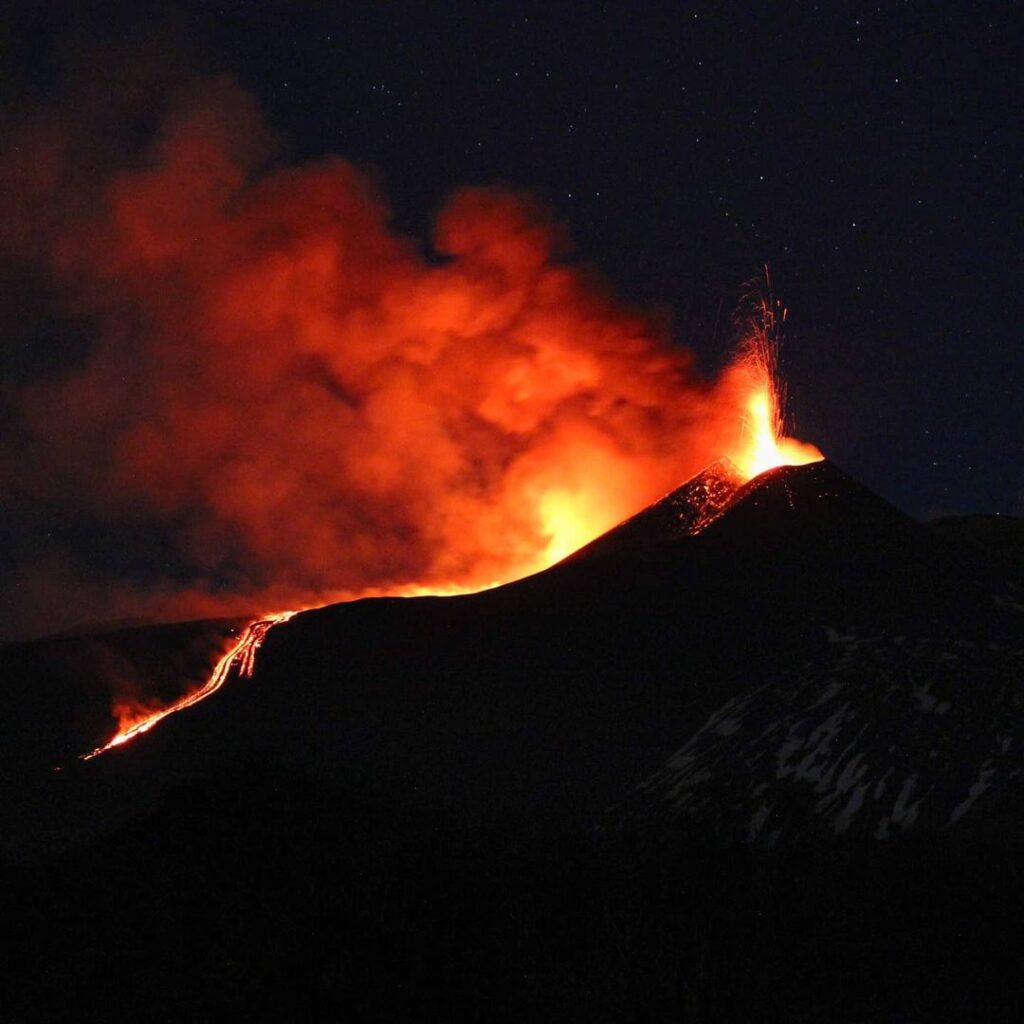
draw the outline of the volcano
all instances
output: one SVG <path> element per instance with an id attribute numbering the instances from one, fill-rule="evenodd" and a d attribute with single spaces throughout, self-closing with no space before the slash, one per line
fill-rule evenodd
<path id="1" fill-rule="evenodd" d="M 1019 931 L 1018 839 L 1024 699 L 1024 580 L 1006 537 L 1024 524 L 1001 524 L 999 545 L 979 544 L 977 524 L 919 524 L 826 461 L 775 468 L 747 482 L 724 461 L 551 568 L 507 586 L 460 597 L 362 600 L 301 613 L 267 631 L 250 679 L 233 674 L 219 691 L 122 747 L 83 763 L 75 756 L 104 741 L 102 681 L 83 677 L 83 650 L 97 674 L 115 654 L 139 679 L 158 651 L 209 671 L 237 623 L 196 623 L 0 648 L 5 700 L 5 906 L 16 1012 L 60 1016 L 72 997 L 47 985 L 53 963 L 76 977 L 76 1004 L 131 1018 L 267 1012 L 362 1019 L 716 1019 L 837 1018 L 840 1001 L 853 1019 L 956 1019 L 1011 999 L 1017 973 L 995 936 Z"/>

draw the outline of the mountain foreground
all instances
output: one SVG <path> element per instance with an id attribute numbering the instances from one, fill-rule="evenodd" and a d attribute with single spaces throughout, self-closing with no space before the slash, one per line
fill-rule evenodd
<path id="1" fill-rule="evenodd" d="M 11 1019 L 220 1019 L 246 1012 L 280 1018 L 378 1020 L 958 1020 L 1003 1010 L 1020 994 L 1015 963 L 1021 904 L 1018 858 L 1024 702 L 1024 583 L 1010 526 L 915 522 L 826 462 L 773 470 L 741 486 L 728 465 L 718 464 L 547 572 L 464 598 L 369 599 L 303 613 L 269 632 L 252 679 L 239 680 L 131 743 L 85 764 L 75 758 L 108 735 L 110 674 L 154 699 L 207 672 L 238 622 L 194 623 L 0 647 L 0 673 L 6 701 L 2 819 Z"/>

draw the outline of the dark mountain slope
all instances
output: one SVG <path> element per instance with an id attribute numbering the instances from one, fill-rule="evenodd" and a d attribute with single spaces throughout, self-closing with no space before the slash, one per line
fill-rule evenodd
<path id="1" fill-rule="evenodd" d="M 547 816 L 585 826 L 659 770 L 690 737 L 702 736 L 734 704 L 808 704 L 833 691 L 840 671 L 858 682 L 849 727 L 872 729 L 878 701 L 887 702 L 889 723 L 905 760 L 929 759 L 934 729 L 917 734 L 916 709 L 948 702 L 957 709 L 937 729 L 977 738 L 979 758 L 998 740 L 961 720 L 951 688 L 971 692 L 982 709 L 1012 703 L 1023 626 L 1011 582 L 965 547 L 952 553 L 917 524 L 825 462 L 773 471 L 715 501 L 722 514 L 694 537 L 680 497 L 724 478 L 706 473 L 567 561 L 518 583 L 467 597 L 368 600 L 307 612 L 270 632 L 252 680 L 234 682 L 213 698 L 167 721 L 136 744 L 71 771 L 57 787 L 84 787 L 89 819 L 103 816 L 86 798 L 95 788 L 129 802 L 178 778 L 194 778 L 253 751 L 334 781 L 385 775 L 427 799 L 464 809 L 468 820 Z M 956 746 L 960 774 L 984 770 Z M 102 737 L 84 732 L 76 750 L 88 750 Z M 727 742 L 729 756 L 739 756 L 738 742 Z"/>
<path id="2" fill-rule="evenodd" d="M 715 521 L 694 536 L 682 489 L 548 572 L 469 597 L 363 601 L 307 612 L 270 631 L 255 672 L 119 751 L 24 780 L 25 800 L 4 831 L 5 850 L 30 862 L 9 868 L 3 910 L 13 936 L 11 1002 L 24 1019 L 60 1019 L 72 1002 L 47 983 L 54 963 L 84 994 L 75 1011 L 170 1020 L 262 1013 L 308 1019 L 671 1020 L 955 1020 L 990 1013 L 1012 995 L 1009 949 L 991 938 L 1019 928 L 1018 776 L 1024 607 L 1012 573 L 982 553 L 936 536 L 825 463 L 768 473 L 742 488 L 716 486 Z M 116 1002 L 106 999 L 112 967 L 119 980 Z M 80 750 L 99 741 L 84 725 Z"/>
<path id="3" fill-rule="evenodd" d="M 1014 573 L 1019 580 L 1024 579 L 1024 518 L 1007 516 L 972 515 L 931 520 L 924 524 L 930 534 L 953 545 L 965 545 L 988 556 L 995 563 Z"/>

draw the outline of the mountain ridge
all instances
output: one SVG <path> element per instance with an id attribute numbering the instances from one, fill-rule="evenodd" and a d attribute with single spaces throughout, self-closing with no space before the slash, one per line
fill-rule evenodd
<path id="1" fill-rule="evenodd" d="M 370 599 L 303 612 L 269 631 L 251 679 L 232 678 L 220 691 L 141 737 L 86 763 L 74 758 L 103 738 L 99 696 L 45 722 L 19 742 L 65 756 L 60 773 L 39 762 L 0 777 L 0 894 L 11 1011 L 26 1019 L 195 1019 L 197 1015 L 366 1020 L 763 1020 L 848 1019 L 964 1020 L 1018 1002 L 1015 936 L 1023 919 L 1018 857 L 1024 789 L 1018 748 L 1024 728 L 1024 600 L 1015 573 L 986 553 L 935 535 L 826 463 L 772 471 L 717 503 L 715 521 L 694 535 L 686 509 L 655 503 L 580 555 L 513 584 L 467 596 Z M 0 650 L 0 670 L 8 696 L 70 669 L 45 644 Z M 194 625 L 170 630 L 200 660 L 213 657 Z M 71 674 L 46 690 L 57 703 L 84 678 Z M 120 636 L 153 658 L 146 629 Z M 53 986 L 54 965 L 64 965 L 75 985 Z"/>

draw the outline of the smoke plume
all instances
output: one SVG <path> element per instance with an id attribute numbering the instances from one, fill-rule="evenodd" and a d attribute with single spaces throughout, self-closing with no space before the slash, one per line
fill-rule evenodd
<path id="1" fill-rule="evenodd" d="M 743 415 L 729 377 L 710 385 L 652 319 L 615 301 L 592 272 L 569 261 L 566 232 L 538 202 L 507 187 L 456 190 L 437 213 L 430 243 L 396 233 L 375 175 L 337 156 L 293 167 L 273 162 L 274 142 L 252 98 L 228 80 L 179 82 L 161 95 L 161 116 L 152 124 L 151 96 L 131 96 L 131 124 L 112 113 L 48 111 L 9 126 L 0 159 L 0 253 L 88 343 L 3 389 L 0 487 L 19 510 L 57 509 L 111 538 L 161 536 L 167 572 L 99 582 L 79 564 L 82 543 L 33 541 L 34 555 L 5 595 L 30 620 L 61 619 L 55 605 L 95 614 L 183 616 L 303 606 L 352 595 L 481 587 L 541 568 L 631 513 L 739 443 Z M 0 305 L 7 338 L 19 337 L 18 300 Z"/>

